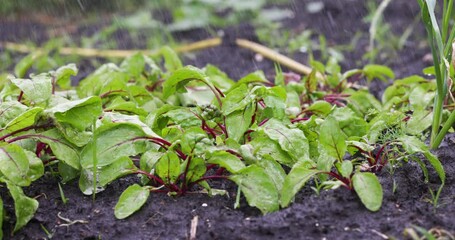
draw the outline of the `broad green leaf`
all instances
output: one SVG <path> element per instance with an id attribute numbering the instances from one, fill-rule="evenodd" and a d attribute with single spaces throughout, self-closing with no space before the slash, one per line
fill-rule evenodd
<path id="1" fill-rule="evenodd" d="M 44 173 L 44 168 L 43 161 L 39 158 L 37 157 L 35 153 L 27 150 L 24 150 L 25 153 L 29 161 L 29 167 L 28 176 L 32 182 L 40 178 Z"/>
<path id="2" fill-rule="evenodd" d="M 266 173 L 271 179 L 273 181 L 278 192 L 281 192 L 286 175 L 286 174 L 283 168 L 278 162 L 268 155 L 267 155 L 258 161 L 257 160 L 257 165 L 263 168 Z"/>
<path id="3" fill-rule="evenodd" d="M 432 111 L 424 110 L 416 110 L 418 111 L 414 111 L 411 117 L 407 122 L 405 130 L 408 133 L 412 135 L 418 135 L 430 128 L 431 125 L 433 120 L 433 113 Z"/>
<path id="4" fill-rule="evenodd" d="M 267 89 L 267 91 L 264 96 L 262 96 L 264 102 L 266 106 L 266 107 L 263 111 L 264 117 L 271 118 L 281 119 L 285 119 L 286 117 L 285 111 L 286 109 L 286 92 L 284 88 L 280 87 L 272 87 L 274 88 Z"/>
<path id="5" fill-rule="evenodd" d="M 395 77 L 395 75 L 393 71 L 388 67 L 382 65 L 378 65 L 370 64 L 371 65 L 367 65 L 363 68 L 363 72 L 369 81 L 371 81 L 376 78 L 381 80 L 383 81 L 387 81 L 387 78 L 394 79 Z"/>
<path id="6" fill-rule="evenodd" d="M 323 146 L 329 155 L 341 161 L 342 161 L 345 154 L 347 150 L 346 138 L 345 134 L 341 130 L 337 121 L 332 117 L 327 117 L 320 127 L 320 143 L 322 148 Z"/>
<path id="7" fill-rule="evenodd" d="M 112 123 L 131 123 L 140 126 L 145 133 L 150 136 L 153 136 L 158 137 L 158 135 L 151 130 L 151 128 L 142 121 L 140 116 L 136 115 L 127 115 L 119 113 L 113 112 L 105 112 L 104 114 L 103 112 L 103 117 L 102 121 L 108 121 Z"/>
<path id="8" fill-rule="evenodd" d="M 15 212 L 16 218 L 16 223 L 13 231 L 16 232 L 24 226 L 31 220 L 35 213 L 37 209 L 39 204 L 37 200 L 30 198 L 25 195 L 20 187 L 12 183 L 7 182 L 7 187 L 14 201 Z"/>
<path id="9" fill-rule="evenodd" d="M 3 128 L 9 123 L 20 115 L 28 110 L 27 106 L 24 105 L 19 102 L 15 101 L 9 101 L 5 102 L 1 102 L 0 105 L 0 128 Z"/>
<path id="10" fill-rule="evenodd" d="M 296 162 L 308 159 L 309 155 L 309 148 L 308 141 L 304 134 L 301 130 L 297 129 L 292 129 L 287 126 L 280 121 L 275 119 L 271 119 L 266 123 L 265 123 L 262 129 L 267 136 L 278 143 L 282 150 L 286 151 Z"/>
<path id="11" fill-rule="evenodd" d="M 252 103 L 255 97 L 255 95 L 250 92 L 245 84 L 243 84 L 233 90 L 229 92 L 223 100 L 223 105 L 221 110 L 225 116 L 236 111 L 245 109 L 246 107 Z"/>
<path id="12" fill-rule="evenodd" d="M 115 64 L 109 63 L 104 65 L 99 68 L 93 73 L 86 78 L 79 82 L 79 86 L 77 89 L 78 94 L 81 98 L 91 96 L 103 94 L 105 95 L 110 92 L 117 91 L 125 91 L 127 83 L 129 79 L 129 75 L 125 73 L 118 67 Z"/>
<path id="13" fill-rule="evenodd" d="M 222 72 L 220 69 L 213 65 L 209 64 L 204 67 L 205 74 L 210 78 L 210 79 L 213 84 L 218 88 L 223 91 L 225 91 L 231 88 L 235 83 L 233 80 L 228 77 L 226 73 Z"/>
<path id="14" fill-rule="evenodd" d="M 7 123 L 3 130 L 7 133 L 9 133 L 29 127 L 33 125 L 36 121 L 39 115 L 43 110 L 42 108 L 36 107 L 37 108 L 32 108 L 26 111 L 19 115 L 11 121 Z"/>
<path id="15" fill-rule="evenodd" d="M 72 76 L 76 76 L 78 74 L 78 70 L 75 64 L 71 62 L 71 64 L 66 65 L 59 68 L 54 72 L 51 72 L 55 79 L 55 82 L 60 88 L 65 89 L 69 89 L 71 86 L 71 81 L 70 77 Z"/>
<path id="16" fill-rule="evenodd" d="M 186 154 L 190 154 L 193 153 L 196 147 L 196 144 L 203 140 L 203 139 L 208 138 L 207 134 L 199 127 L 192 127 L 188 129 L 187 129 L 181 138 L 181 147 L 182 151 Z"/>
<path id="17" fill-rule="evenodd" d="M 334 117 L 340 128 L 345 134 L 347 137 L 358 136 L 360 137 L 365 135 L 366 134 L 368 129 L 368 125 L 366 121 L 362 118 L 357 116 L 350 108 L 344 107 L 342 108 L 337 108 L 332 112 L 330 116 Z"/>
<path id="18" fill-rule="evenodd" d="M 140 161 L 140 169 L 145 171 L 147 172 L 151 172 L 152 169 L 154 169 L 156 164 L 159 160 L 164 154 L 163 152 L 160 152 L 154 149 L 150 149 L 141 156 Z"/>
<path id="19" fill-rule="evenodd" d="M 27 186 L 31 183 L 31 179 L 28 175 L 30 169 L 29 166 L 29 161 L 26 154 L 23 149 L 19 146 L 15 144 L 5 145 L 0 147 L 0 172 L 13 184 L 20 186 Z"/>
<path id="20" fill-rule="evenodd" d="M 277 141 L 273 140 L 267 136 L 260 136 L 255 138 L 249 143 L 252 147 L 252 153 L 259 158 L 261 158 L 266 155 L 269 155 L 275 160 L 282 164 L 289 166 L 293 166 L 297 160 L 290 156 L 290 154 L 281 148 L 281 147 Z M 242 152 L 242 156 L 245 157 Z"/>
<path id="21" fill-rule="evenodd" d="M 245 84 L 247 85 L 251 83 L 260 83 L 258 84 L 265 83 L 269 83 L 269 82 L 265 76 L 264 72 L 262 71 L 256 71 L 254 72 L 249 74 L 243 77 L 239 80 L 238 81 L 236 85 L 227 92 L 229 92 L 237 87 Z"/>
<path id="22" fill-rule="evenodd" d="M 403 147 L 407 153 L 411 154 L 418 153 L 422 153 L 427 159 L 433 167 L 437 173 L 443 185 L 445 182 L 446 177 L 445 172 L 443 166 L 437 157 L 432 154 L 428 149 L 427 145 L 416 137 L 414 136 L 409 136 L 405 135 L 400 137 L 397 140 L 401 142 Z"/>
<path id="23" fill-rule="evenodd" d="M 339 169 L 342 176 L 346 178 L 349 178 L 353 170 L 353 166 L 352 162 L 348 160 L 344 160 L 340 165 L 340 167 Z"/>
<path id="24" fill-rule="evenodd" d="M 237 173 L 230 176 L 229 178 L 237 184 L 245 196 L 247 201 L 250 206 L 257 207 L 264 214 L 275 211 L 279 210 L 279 196 L 278 191 L 275 186 L 275 184 L 265 171 L 264 169 L 256 165 L 250 165 Z"/>
<path id="25" fill-rule="evenodd" d="M 44 54 L 43 53 L 38 51 L 34 51 L 23 58 L 15 65 L 14 71 L 15 75 L 19 78 L 23 78 L 29 69 L 33 64 L 36 60 L 38 58 L 42 56 Z"/>
<path id="26" fill-rule="evenodd" d="M 245 168 L 245 164 L 236 156 L 224 151 L 218 151 L 213 153 L 207 161 L 207 163 L 212 164 L 216 164 L 226 169 L 231 173 L 236 173 L 240 171 Z"/>
<path id="27" fill-rule="evenodd" d="M 178 125 L 182 128 L 187 128 L 193 126 L 201 126 L 202 123 L 200 119 L 196 116 L 191 108 L 179 107 L 169 105 L 165 105 L 152 114 L 149 115 L 146 120 L 146 124 L 152 127 L 152 130 L 159 135 L 163 134 L 162 130 L 171 122 Z"/>
<path id="28" fill-rule="evenodd" d="M 114 209 L 114 213 L 117 219 L 123 219 L 129 216 L 141 208 L 145 204 L 150 194 L 150 190 L 146 187 L 142 187 L 137 184 L 135 184 L 128 187 L 121 195 Z"/>
<path id="29" fill-rule="evenodd" d="M 361 116 L 363 116 L 367 115 L 369 111 L 374 110 L 381 110 L 382 106 L 380 102 L 370 93 L 366 91 L 356 91 L 350 94 L 352 95 L 349 98 L 349 102 L 348 106 L 355 112 Z"/>
<path id="30" fill-rule="evenodd" d="M 55 122 L 56 127 L 63 135 L 66 140 L 78 147 L 82 147 L 84 146 L 91 140 L 92 136 L 92 132 L 87 130 L 85 131 L 81 131 L 69 124 L 61 122 Z"/>
<path id="31" fill-rule="evenodd" d="M 195 80 L 199 80 L 207 83 L 206 76 L 203 71 L 195 67 L 191 66 L 187 66 L 174 71 L 173 73 L 168 79 L 164 81 L 163 86 L 163 98 L 166 99 L 175 93 L 181 93 L 186 92 L 185 85 L 189 82 Z"/>
<path id="32" fill-rule="evenodd" d="M 302 122 L 297 123 L 297 127 L 304 133 L 306 138 L 307 138 L 309 147 L 309 153 L 310 159 L 317 159 L 319 155 L 319 134 L 317 128 L 318 128 L 318 124 L 316 121 L 316 116 L 312 115 L 309 120 Z"/>
<path id="33" fill-rule="evenodd" d="M 251 125 L 252 119 L 255 112 L 255 108 L 253 104 L 251 104 L 246 106 L 243 110 L 238 110 L 233 112 L 226 116 L 225 123 L 226 121 L 226 127 L 229 138 L 230 138 L 236 141 L 240 141 L 240 140 Z"/>
<path id="34" fill-rule="evenodd" d="M 281 192 L 281 196 L 280 203 L 282 207 L 286 207 L 290 204 L 294 197 L 297 193 L 306 183 L 310 179 L 317 174 L 322 172 L 320 170 L 314 169 L 313 170 L 311 161 L 301 161 L 294 166 L 289 173 L 285 178 Z"/>
<path id="35" fill-rule="evenodd" d="M 106 166 L 98 168 L 97 175 L 97 191 L 104 189 L 104 187 L 113 181 L 125 175 L 134 173 L 137 169 L 132 161 L 129 157 L 124 156 L 119 158 L 112 163 Z M 89 169 L 84 169 L 81 174 L 81 178 L 79 181 L 79 186 L 81 190 L 84 194 L 89 195 L 93 194 L 93 172 Z"/>
<path id="36" fill-rule="evenodd" d="M 166 183 L 173 183 L 176 181 L 180 174 L 180 160 L 178 156 L 174 153 L 172 152 L 167 152 L 166 154 L 162 156 L 156 164 L 155 166 L 156 174 Z"/>
<path id="37" fill-rule="evenodd" d="M 35 75 L 31 77 L 31 79 L 10 78 L 10 81 L 15 85 L 22 91 L 29 101 L 35 104 L 39 104 L 45 102 L 51 98 L 52 92 L 52 77 L 48 74 L 38 74 L 40 75 Z"/>
<path id="38" fill-rule="evenodd" d="M 123 97 L 119 96 L 114 98 L 113 98 L 109 103 L 105 105 L 104 110 L 107 111 L 115 112 L 119 112 L 137 115 L 144 117 L 148 115 L 148 112 L 143 109 L 136 103 L 132 101 L 126 101 Z"/>
<path id="39" fill-rule="evenodd" d="M 96 143 L 89 142 L 83 149 L 81 153 L 81 166 L 86 169 L 93 167 L 93 148 L 95 143 L 96 145 L 97 155 L 96 157 L 98 161 L 96 166 L 101 167 L 111 164 L 117 159 L 124 156 L 133 156 L 143 152 L 145 152 L 147 137 L 140 126 L 128 123 L 114 123 L 104 125 L 96 129 L 97 140 Z"/>
<path id="40" fill-rule="evenodd" d="M 186 182 L 191 183 L 196 181 L 202 177 L 203 177 L 206 172 L 206 165 L 204 159 L 197 157 L 195 157 L 191 159 L 190 164 L 188 167 L 188 171 L 186 175 Z M 187 163 L 188 160 L 182 164 L 182 172 L 185 171 Z"/>
<path id="41" fill-rule="evenodd" d="M 79 149 L 67 141 L 63 135 L 58 130 L 54 128 L 42 133 L 32 135 L 33 138 L 37 139 L 42 142 L 48 144 L 56 157 L 70 166 L 76 169 L 80 169 L 80 165 L 79 161 L 80 161 Z"/>
<path id="42" fill-rule="evenodd" d="M 167 71 L 169 72 L 173 72 L 183 67 L 183 65 L 176 52 L 169 47 L 167 46 L 164 47 L 160 49 L 162 50 L 160 51 L 163 56 L 164 60 L 164 64 Z"/>
<path id="43" fill-rule="evenodd" d="M 144 57 L 142 53 L 137 53 L 131 56 L 130 56 L 123 61 L 120 65 L 120 69 L 126 73 L 131 77 L 136 79 L 140 77 L 145 68 L 145 61 Z"/>
<path id="44" fill-rule="evenodd" d="M 101 115 L 102 111 L 102 106 L 101 99 L 97 96 L 93 96 L 82 99 L 66 102 L 55 106 L 47 111 L 53 114 L 57 120 L 57 121 L 69 124 L 74 127 L 80 131 L 82 131 L 89 127 L 93 123 L 94 119 L 97 119 Z"/>
<path id="45" fill-rule="evenodd" d="M 61 176 L 62 180 L 60 181 L 64 184 L 78 177 L 80 173 L 80 171 L 66 164 L 62 161 L 61 160 L 58 164 L 58 168 L 59 176 Z"/>
<path id="46" fill-rule="evenodd" d="M 367 172 L 359 172 L 354 174 L 352 178 L 353 187 L 359 197 L 361 201 L 368 210 L 373 211 L 378 211 L 382 205 L 383 195 L 382 187 L 380 183 L 375 174 Z"/>
<path id="47" fill-rule="evenodd" d="M 329 114 L 333 107 L 331 104 L 325 101 L 315 101 L 315 102 L 303 111 L 307 112 L 311 112 L 317 115 L 326 117 Z"/>

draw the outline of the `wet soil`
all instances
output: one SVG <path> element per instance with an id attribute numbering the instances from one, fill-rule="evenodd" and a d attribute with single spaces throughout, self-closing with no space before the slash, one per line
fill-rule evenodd
<path id="1" fill-rule="evenodd" d="M 436 187 L 439 181 L 434 173 L 427 184 L 418 165 L 411 162 L 398 169 L 391 176 L 386 170 L 379 175 L 384 191 L 384 202 L 380 211 L 373 213 L 364 208 L 354 193 L 344 189 L 321 192 L 318 196 L 308 185 L 297 196 L 294 204 L 283 210 L 263 216 L 255 209 L 247 207 L 244 198 L 240 209 L 233 209 L 236 187 L 228 182 L 213 182 L 217 187 L 229 189 L 229 196 L 210 197 L 203 194 L 190 194 L 176 199 L 163 194 L 152 194 L 145 206 L 138 212 L 125 220 L 115 220 L 113 208 L 123 190 L 137 179 L 133 176 L 117 180 L 96 196 L 96 202 L 89 196 L 83 196 L 74 181 L 63 186 L 65 196 L 69 199 L 66 205 L 62 202 L 58 188 L 58 180 L 48 174 L 24 190 L 28 196 L 36 196 L 41 206 L 29 224 L 14 235 L 10 235 L 14 222 L 12 201 L 3 187 L 0 191 L 9 217 L 4 224 L 5 239 L 189 239 L 191 220 L 198 218 L 196 239 L 402 239 L 404 228 L 416 225 L 429 229 L 443 229 L 455 233 L 455 163 L 455 134 L 449 134 L 436 153 L 446 169 L 447 181 L 437 209 L 430 202 L 429 186 Z M 325 35 L 330 45 L 348 44 L 357 31 L 368 32 L 368 25 L 360 21 L 368 12 L 360 0 L 324 0 L 325 8 L 319 13 L 311 14 L 305 11 L 308 1 L 295 1 L 287 7 L 295 12 L 295 18 L 283 21 L 283 26 L 294 30 L 311 29 Z M 273 63 L 266 60 L 256 62 L 254 53 L 237 48 L 231 40 L 240 37 L 258 41 L 250 24 L 244 24 L 224 30 L 226 42 L 221 46 L 201 51 L 185 59 L 185 63 L 202 67 L 208 63 L 218 66 L 235 80 L 257 69 L 263 70 L 269 77 L 274 75 Z M 421 69 L 429 64 L 422 59 L 429 50 L 421 47 L 420 41 L 424 39 L 424 30 L 418 26 L 403 50 L 388 62 L 398 77 L 421 73 Z M 400 34 L 412 22 L 419 11 L 416 1 L 396 0 L 386 11 L 386 20 L 393 23 L 392 30 Z M 39 24 L 4 21 L 0 27 L 1 32 L 6 31 L 11 34 L 0 34 L 0 40 L 12 40 L 33 35 L 36 40 L 43 41 L 49 38 L 39 34 L 43 26 Z M 364 37 L 359 40 L 355 51 L 345 54 L 347 60 L 342 64 L 344 70 L 357 66 L 368 45 L 368 39 Z M 211 36 L 207 31 L 201 29 L 182 33 L 176 36 L 190 41 Z M 299 53 L 292 57 L 306 63 L 308 56 Z M 70 219 L 71 223 L 66 222 L 63 218 Z M 395 181 L 396 191 L 392 192 Z"/>

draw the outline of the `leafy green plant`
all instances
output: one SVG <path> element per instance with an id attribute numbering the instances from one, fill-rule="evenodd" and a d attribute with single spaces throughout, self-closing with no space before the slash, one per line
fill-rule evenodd
<path id="1" fill-rule="evenodd" d="M 443 138 L 452 127 L 455 122 L 455 111 L 452 111 L 449 117 L 444 123 L 441 130 L 440 128 L 443 121 L 443 110 L 452 89 L 450 89 L 451 83 L 454 76 L 453 54 L 452 50 L 455 43 L 455 28 L 453 24 L 454 16 L 452 12 L 454 5 L 453 0 L 444 0 L 442 8 L 442 17 L 439 23 L 436 14 L 436 1 L 428 0 L 418 0 L 422 13 L 422 19 L 427 31 L 428 41 L 432 52 L 434 67 L 434 71 L 433 72 L 436 78 L 437 87 L 435 100 L 434 103 L 434 113 L 430 143 L 431 147 L 434 149 L 438 148 Z"/>
<path id="2" fill-rule="evenodd" d="M 275 82 L 269 82 L 261 71 L 252 73 L 235 82 L 214 66 L 209 65 L 202 69 L 190 66 L 184 67 L 176 54 L 168 48 L 162 48 L 164 70 L 148 57 L 137 54 L 126 59 L 119 65 L 107 63 L 82 80 L 77 87 L 69 86 L 70 77 L 78 72 L 73 63 L 53 71 L 24 78 L 10 77 L 1 90 L 0 154 L 0 181 L 5 184 L 16 202 L 17 230 L 29 220 L 38 206 L 38 202 L 25 196 L 20 189 L 40 177 L 46 168 L 59 173 L 62 183 L 77 179 L 82 193 L 94 196 L 118 178 L 139 175 L 141 180 L 124 191 L 114 209 L 115 216 L 120 219 L 130 216 L 157 193 L 180 196 L 193 191 L 205 191 L 210 195 L 220 194 L 226 190 L 212 189 L 211 184 L 213 180 L 230 180 L 238 185 L 239 193 L 243 195 L 248 203 L 265 213 L 276 211 L 290 204 L 299 190 L 312 179 L 322 188 L 336 188 L 342 186 L 357 193 L 362 203 L 371 211 L 378 211 L 382 202 L 382 188 L 376 174 L 391 163 L 402 164 L 409 160 L 418 161 L 427 179 L 428 172 L 422 158 L 414 157 L 422 153 L 444 183 L 445 177 L 442 165 L 421 140 L 423 131 L 431 125 L 426 116 L 430 113 L 429 104 L 434 96 L 435 85 L 417 76 L 397 81 L 385 91 L 381 102 L 356 84 L 361 80 L 394 78 L 393 72 L 384 66 L 372 65 L 342 73 L 336 61 L 330 58 L 326 65 L 313 60 L 314 70 L 307 78 L 281 72 L 278 66 Z"/>

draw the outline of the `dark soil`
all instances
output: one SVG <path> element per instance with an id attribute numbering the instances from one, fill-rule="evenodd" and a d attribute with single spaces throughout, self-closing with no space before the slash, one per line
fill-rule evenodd
<path id="1" fill-rule="evenodd" d="M 153 194 L 141 210 L 125 220 L 115 220 L 113 209 L 122 191 L 132 182 L 136 181 L 135 176 L 121 179 L 108 186 L 106 190 L 98 194 L 94 203 L 91 197 L 82 195 L 75 181 L 63 186 L 64 192 L 69 201 L 65 205 L 61 200 L 56 179 L 50 176 L 44 177 L 25 190 L 27 196 L 36 196 L 40 204 L 38 211 L 29 224 L 13 236 L 9 235 L 14 225 L 12 201 L 3 187 L 0 191 L 9 219 L 4 224 L 5 239 L 49 239 L 44 229 L 50 233 L 53 239 L 185 239 L 189 237 L 191 220 L 198 216 L 197 239 L 366 239 L 403 238 L 403 230 L 414 224 L 428 229 L 435 228 L 455 232 L 455 163 L 455 134 L 447 136 L 437 153 L 446 170 L 447 180 L 437 209 L 430 202 L 429 186 L 436 187 L 438 182 L 435 172 L 428 185 L 424 182 L 423 175 L 418 165 L 411 162 L 396 170 L 393 176 L 384 171 L 380 176 L 384 191 L 384 202 L 379 212 L 373 213 L 364 208 L 355 194 L 344 189 L 322 192 L 317 196 L 309 185 L 302 190 L 289 208 L 263 216 L 255 209 L 246 206 L 243 198 L 241 209 L 233 209 L 236 189 L 230 182 L 219 182 L 217 187 L 230 189 L 230 197 L 224 196 L 209 197 L 202 194 L 191 194 L 178 198 L 173 198 L 163 194 Z M 310 14 L 305 11 L 306 1 L 295 1 L 288 7 L 295 12 L 295 18 L 284 21 L 284 27 L 297 31 L 307 27 L 325 35 L 331 45 L 348 43 L 357 31 L 368 32 L 368 25 L 360 20 L 368 13 L 361 0 L 324 0 L 325 10 L 316 14 Z M 221 46 L 201 51 L 192 58 L 186 58 L 185 63 L 202 67 L 208 63 L 218 66 L 235 80 L 257 69 L 264 70 L 267 76 L 274 76 L 273 63 L 266 60 L 259 62 L 255 60 L 254 53 L 237 48 L 232 41 L 236 36 L 258 41 L 250 25 L 243 24 L 232 28 L 224 29 L 227 41 Z M 426 66 L 423 57 L 429 50 L 420 47 L 420 41 L 424 39 L 423 28 L 417 28 L 403 50 L 389 62 L 398 77 L 421 73 L 422 68 Z M 0 27 L 0 40 L 32 39 L 41 42 L 49 38 L 41 34 L 45 26 L 28 21 L 20 22 L 3 21 Z M 416 1 L 395 0 L 386 12 L 386 21 L 393 23 L 393 31 L 400 33 L 411 23 L 419 11 Z M 356 67 L 368 44 L 368 39 L 364 37 L 359 42 L 355 52 L 345 54 L 347 61 L 342 64 L 344 69 Z M 177 37 L 189 40 L 201 39 L 211 35 L 203 29 L 181 33 Z M 59 215 L 72 221 L 82 220 L 88 222 L 69 225 Z M 295 54 L 294 58 L 306 63 L 307 58 L 304 54 Z M 397 185 L 396 191 L 392 192 L 394 179 Z"/>

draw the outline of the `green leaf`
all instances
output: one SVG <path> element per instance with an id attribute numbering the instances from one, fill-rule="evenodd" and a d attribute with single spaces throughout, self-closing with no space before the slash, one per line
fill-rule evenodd
<path id="1" fill-rule="evenodd" d="M 264 124 L 262 129 L 267 136 L 278 143 L 282 150 L 286 151 L 295 161 L 295 162 L 305 160 L 309 158 L 309 146 L 308 141 L 304 134 L 301 130 L 297 129 L 292 129 L 287 126 L 280 121 L 275 119 L 271 119 L 266 123 Z"/>
<path id="2" fill-rule="evenodd" d="M 264 169 L 256 165 L 250 165 L 237 173 L 228 177 L 237 184 L 245 196 L 247 201 L 250 206 L 257 207 L 264 214 L 275 211 L 279 210 L 279 195 L 277 190 L 275 184 L 265 171 Z"/>
<path id="3" fill-rule="evenodd" d="M 228 93 L 223 100 L 223 105 L 221 111 L 222 111 L 224 115 L 228 115 L 236 111 L 245 109 L 249 104 L 250 106 L 256 96 L 250 92 L 245 84 L 243 84 Z"/>
<path id="4" fill-rule="evenodd" d="M 5 102 L 1 102 L 0 105 L 0 127 L 3 128 L 9 123 L 28 110 L 27 106 L 24 105 L 16 101 L 9 101 Z"/>
<path id="5" fill-rule="evenodd" d="M 236 156 L 224 151 L 218 151 L 213 153 L 207 161 L 207 163 L 212 164 L 216 164 L 226 169 L 231 173 L 236 173 L 240 171 L 245 168 L 245 164 Z"/>
<path id="6" fill-rule="evenodd" d="M 303 111 L 307 112 L 309 112 L 308 111 L 320 116 L 324 116 L 324 117 L 328 115 L 332 109 L 333 106 L 329 103 L 325 101 L 315 101 L 315 102 Z"/>
<path id="7" fill-rule="evenodd" d="M 145 68 L 145 61 L 144 57 L 142 53 L 137 53 L 131 56 L 130 56 L 123 61 L 120 65 L 120 69 L 126 73 L 131 77 L 136 79 L 140 77 Z"/>
<path id="8" fill-rule="evenodd" d="M 178 107 L 169 105 L 165 105 L 148 116 L 146 122 L 150 126 L 151 126 L 153 131 L 161 136 L 163 133 L 163 129 L 166 128 L 170 121 L 176 125 L 178 125 L 182 128 L 186 128 L 194 126 L 201 126 L 201 121 L 194 113 L 191 108 L 183 107 Z"/>
<path id="9" fill-rule="evenodd" d="M 317 174 L 323 172 L 316 169 L 312 169 L 312 165 L 311 161 L 303 161 L 296 164 L 285 178 L 281 192 L 281 196 L 280 203 L 282 207 L 286 207 L 290 204 L 294 197 L 301 188 L 305 185 L 308 180 Z"/>
<path id="10" fill-rule="evenodd" d="M 166 99 L 175 93 L 182 93 L 187 91 L 184 87 L 188 82 L 195 80 L 199 80 L 207 83 L 206 77 L 205 73 L 201 70 L 195 67 L 191 66 L 187 66 L 174 71 L 173 73 L 163 84 L 163 98 Z"/>
<path id="11" fill-rule="evenodd" d="M 7 187 L 14 201 L 15 212 L 16 218 L 16 223 L 13 231 L 15 232 L 20 229 L 24 226 L 31 220 L 35 213 L 39 205 L 38 201 L 32 198 L 27 197 L 23 192 L 21 188 L 13 184 L 14 183 L 7 182 Z"/>
<path id="12" fill-rule="evenodd" d="M 6 124 L 6 125 L 2 130 L 6 132 L 7 133 L 9 133 L 22 129 L 32 126 L 36 121 L 39 115 L 43 110 L 42 108 L 36 107 L 37 108 L 32 108 L 24 112 Z"/>
<path id="13" fill-rule="evenodd" d="M 59 68 L 54 72 L 51 72 L 55 79 L 55 83 L 61 88 L 64 89 L 69 89 L 71 86 L 71 81 L 70 77 L 72 76 L 76 76 L 78 74 L 78 70 L 75 64 L 71 62 L 71 64 L 66 65 Z"/>
<path id="14" fill-rule="evenodd" d="M 31 183 L 31 179 L 28 175 L 30 169 L 29 166 L 29 161 L 26 154 L 23 149 L 19 146 L 15 144 L 8 144 L 10 145 L 0 146 L 0 172 L 9 180 L 14 184 L 20 186 L 27 186 Z"/>
<path id="15" fill-rule="evenodd" d="M 97 96 L 91 96 L 83 99 L 71 101 L 57 105 L 46 111 L 54 114 L 57 121 L 69 124 L 74 127 L 80 131 L 84 130 L 90 126 L 92 122 L 100 116 L 102 112 L 102 106 L 101 99 Z"/>
<path id="16" fill-rule="evenodd" d="M 156 173 L 160 178 L 164 180 L 165 183 L 173 183 L 176 181 L 180 174 L 180 162 L 179 158 L 175 153 L 171 152 L 168 152 L 160 158 L 155 167 Z"/>
<path id="17" fill-rule="evenodd" d="M 273 181 L 276 188 L 279 193 L 282 190 L 283 184 L 285 180 L 286 174 L 283 168 L 278 162 L 268 155 L 267 155 L 258 161 L 257 160 L 257 165 L 263 168 L 266 173 L 271 179 Z"/>
<path id="18" fill-rule="evenodd" d="M 80 171 L 66 164 L 62 161 L 61 160 L 58 164 L 58 172 L 62 179 L 61 182 L 64 184 L 72 180 L 77 178 L 80 174 Z"/>
<path id="19" fill-rule="evenodd" d="M 35 153 L 27 150 L 24 150 L 25 153 L 29 161 L 29 170 L 27 174 L 31 181 L 34 181 L 38 179 L 42 176 L 44 175 L 44 168 L 43 161 L 39 158 L 37 157 Z"/>
<path id="20" fill-rule="evenodd" d="M 368 210 L 373 211 L 378 211 L 382 205 L 383 195 L 382 187 L 380 183 L 375 174 L 367 172 L 359 172 L 354 174 L 352 178 L 353 187 L 359 197 L 361 201 Z"/>
<path id="21" fill-rule="evenodd" d="M 52 77 L 48 74 L 41 74 L 30 77 L 32 78 L 30 79 L 10 78 L 10 81 L 19 88 L 23 92 L 27 99 L 35 104 L 39 104 L 45 102 L 51 98 L 52 94 Z"/>
<path id="22" fill-rule="evenodd" d="M 371 65 L 367 65 L 363 68 L 363 72 L 369 81 L 370 81 L 376 78 L 381 80 L 383 81 L 387 81 L 388 79 L 386 78 L 394 79 L 395 77 L 395 75 L 393 71 L 388 67 L 381 65 L 369 64 Z"/>
<path id="23" fill-rule="evenodd" d="M 208 138 L 207 134 L 199 127 L 192 127 L 188 129 L 187 129 L 181 138 L 181 147 L 182 151 L 186 154 L 190 154 L 193 153 L 196 147 L 196 144 L 203 140 L 203 139 Z"/>
<path id="24" fill-rule="evenodd" d="M 340 167 L 340 172 L 343 177 L 348 178 L 349 178 L 353 170 L 353 166 L 352 162 L 348 160 L 344 160 L 341 164 Z"/>
<path id="25" fill-rule="evenodd" d="M 255 157 L 261 158 L 264 156 L 269 155 L 275 160 L 282 164 L 289 166 L 293 166 L 297 160 L 291 157 L 289 153 L 283 150 L 280 146 L 277 141 L 271 139 L 267 136 L 263 135 L 262 136 L 256 137 L 248 144 L 241 147 L 242 152 L 241 153 L 246 162 L 247 159 L 244 153 L 249 153 L 243 150 L 247 150 L 247 146 L 251 145 L 252 149 L 250 155 L 254 154 Z"/>
<path id="26" fill-rule="evenodd" d="M 343 108 L 336 108 L 331 114 L 332 117 L 334 117 L 340 128 L 344 133 L 347 137 L 358 136 L 360 137 L 363 136 L 367 133 L 368 127 L 368 123 L 362 118 L 357 116 L 350 108 L 345 107 Z"/>
<path id="27" fill-rule="evenodd" d="M 123 219 L 129 216 L 141 208 L 145 204 L 150 194 L 150 190 L 146 187 L 142 187 L 137 184 L 135 184 L 128 187 L 121 195 L 114 209 L 114 213 L 117 219 Z"/>
<path id="28" fill-rule="evenodd" d="M 42 56 L 43 54 L 42 52 L 34 51 L 23 58 L 17 63 L 14 69 L 14 71 L 15 75 L 19 78 L 21 78 L 25 77 L 25 75 L 30 67 L 31 67 L 36 60 L 38 58 Z"/>
<path id="29" fill-rule="evenodd" d="M 346 138 L 345 134 L 341 130 L 339 126 L 337 121 L 332 117 L 327 117 L 320 127 L 320 141 L 321 147 L 324 147 L 328 154 L 333 157 L 341 161 L 342 161 L 346 151 L 347 151 Z"/>
<path id="30" fill-rule="evenodd" d="M 80 169 L 80 160 L 79 149 L 74 146 L 66 140 L 64 136 L 55 128 L 39 134 L 30 135 L 34 138 L 42 142 L 48 144 L 56 157 L 70 166 L 76 169 Z"/>
<path id="31" fill-rule="evenodd" d="M 253 104 L 251 104 L 246 106 L 243 110 L 238 110 L 233 112 L 226 116 L 225 123 L 226 121 L 226 128 L 229 138 L 230 138 L 238 142 L 243 136 L 250 126 L 252 121 L 253 116 L 255 112 L 255 108 Z"/>
<path id="32" fill-rule="evenodd" d="M 153 168 L 154 169 L 156 164 L 159 160 L 164 154 L 164 153 L 154 149 L 150 149 L 141 156 L 140 161 L 140 169 L 145 171 L 147 172 L 151 172 Z"/>
<path id="33" fill-rule="evenodd" d="M 106 166 L 98 168 L 97 175 L 97 193 L 105 188 L 104 187 L 113 181 L 125 175 L 134 173 L 137 169 L 132 161 L 129 157 L 124 156 L 119 158 L 112 163 Z M 89 169 L 85 169 L 81 172 L 81 176 L 79 180 L 79 187 L 84 194 L 89 195 L 93 194 L 93 172 Z"/>
<path id="34" fill-rule="evenodd" d="M 196 181 L 202 177 L 203 177 L 206 172 L 206 165 L 204 159 L 197 157 L 195 157 L 191 159 L 190 164 L 188 167 L 188 171 L 186 175 L 186 181 L 187 183 L 191 183 Z M 185 170 L 188 160 L 182 164 L 182 172 Z"/>
<path id="35" fill-rule="evenodd" d="M 104 125 L 96 129 L 97 140 L 96 143 L 98 167 L 109 165 L 117 159 L 124 156 L 133 156 L 146 151 L 146 134 L 143 132 L 141 127 L 130 123 L 114 123 Z M 91 140 L 83 149 L 81 153 L 81 165 L 85 170 L 93 167 L 93 148 L 94 144 Z"/>
<path id="36" fill-rule="evenodd" d="M 167 71 L 169 72 L 173 72 L 183 67 L 183 65 L 176 52 L 171 48 L 167 46 L 165 46 L 160 51 L 163 56 L 164 60 L 164 64 Z"/>

